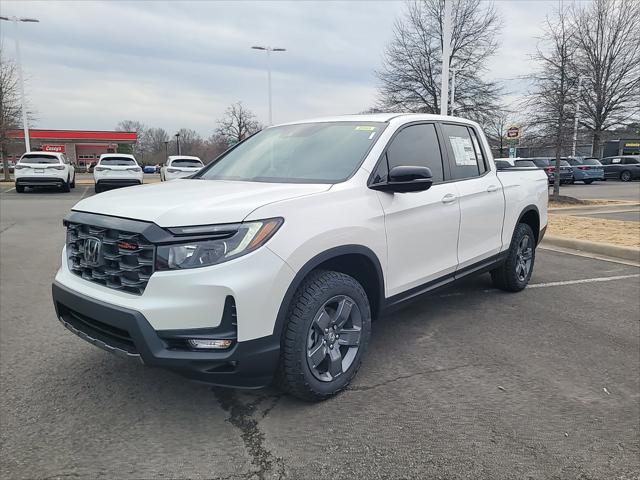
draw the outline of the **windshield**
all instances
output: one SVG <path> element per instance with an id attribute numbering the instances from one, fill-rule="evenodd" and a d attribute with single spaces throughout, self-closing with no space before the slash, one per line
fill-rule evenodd
<path id="1" fill-rule="evenodd" d="M 248 139 L 215 162 L 209 167 L 197 174 L 195 178 L 268 182 L 313 183 L 337 183 L 345 180 L 354 172 L 386 126 L 384 122 L 326 122 L 289 125 L 268 128 Z"/>
<path id="2" fill-rule="evenodd" d="M 134 160 L 126 157 L 109 157 L 104 159 L 100 160 L 100 166 L 133 166 L 137 165 Z"/>
<path id="3" fill-rule="evenodd" d="M 60 163 L 58 157 L 49 155 L 24 155 L 18 163 L 23 164 L 21 163 L 32 164 L 56 164 Z"/>
<path id="4" fill-rule="evenodd" d="M 176 159 L 178 160 L 173 160 L 171 163 L 171 167 L 201 167 L 204 165 L 200 161 L 192 159 Z"/>
<path id="5" fill-rule="evenodd" d="M 561 166 L 570 166 L 570 164 L 565 160 L 561 160 L 560 163 Z"/>

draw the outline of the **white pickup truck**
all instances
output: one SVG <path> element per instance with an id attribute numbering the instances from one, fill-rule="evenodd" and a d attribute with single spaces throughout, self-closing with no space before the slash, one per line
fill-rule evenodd
<path id="1" fill-rule="evenodd" d="M 232 148 L 189 179 L 117 190 L 79 201 L 65 219 L 67 239 L 52 291 L 57 316 L 68 329 L 102 349 L 219 385 L 254 388 L 276 381 L 288 393 L 307 400 L 325 399 L 345 388 L 356 374 L 369 342 L 372 321 L 391 307 L 471 274 L 490 272 L 495 286 L 515 293 L 530 282 L 536 251 L 547 225 L 547 177 L 542 170 L 513 168 L 497 172 L 484 134 L 476 123 L 460 118 L 418 114 L 375 114 L 326 118 L 269 127 Z"/>

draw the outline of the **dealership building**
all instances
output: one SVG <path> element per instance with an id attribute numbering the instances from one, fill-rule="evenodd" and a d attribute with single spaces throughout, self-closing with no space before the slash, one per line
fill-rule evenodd
<path id="1" fill-rule="evenodd" d="M 55 130 L 29 129 L 31 151 L 44 151 L 64 153 L 69 160 L 80 165 L 85 165 L 97 162 L 101 154 L 118 152 L 118 145 L 127 145 L 131 146 L 137 142 L 137 132 L 107 131 L 68 130 Z M 12 130 L 7 133 L 10 140 L 8 147 L 8 161 L 16 162 L 25 151 L 24 136 L 24 130 Z"/>

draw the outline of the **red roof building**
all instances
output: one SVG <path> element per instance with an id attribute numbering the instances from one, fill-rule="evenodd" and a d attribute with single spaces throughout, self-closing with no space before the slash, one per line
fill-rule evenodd
<path id="1" fill-rule="evenodd" d="M 108 131 L 62 130 L 29 129 L 31 150 L 50 151 L 65 153 L 69 160 L 80 165 L 95 163 L 101 154 L 116 152 L 119 144 L 132 145 L 137 142 L 137 132 Z M 24 138 L 24 131 L 15 129 L 8 132 L 8 137 L 12 140 L 9 145 L 8 157 L 9 161 L 17 161 L 25 151 Z"/>

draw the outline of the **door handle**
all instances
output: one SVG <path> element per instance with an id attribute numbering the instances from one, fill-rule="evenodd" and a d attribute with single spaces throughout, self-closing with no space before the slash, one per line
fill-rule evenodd
<path id="1" fill-rule="evenodd" d="M 498 191 L 499 187 L 495 185 L 491 185 L 489 186 L 488 186 L 486 191 L 490 193 Z"/>
<path id="2" fill-rule="evenodd" d="M 442 203 L 445 204 L 450 204 L 456 201 L 457 197 L 456 195 L 452 194 L 446 194 L 441 200 Z"/>

